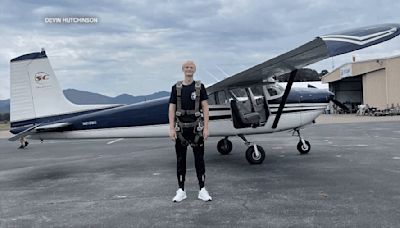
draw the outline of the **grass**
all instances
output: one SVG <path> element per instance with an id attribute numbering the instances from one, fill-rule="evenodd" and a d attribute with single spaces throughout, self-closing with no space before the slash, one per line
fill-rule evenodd
<path id="1" fill-rule="evenodd" d="M 9 122 L 5 122 L 1 121 L 0 124 L 0 130 L 9 130 L 10 129 L 10 125 Z"/>

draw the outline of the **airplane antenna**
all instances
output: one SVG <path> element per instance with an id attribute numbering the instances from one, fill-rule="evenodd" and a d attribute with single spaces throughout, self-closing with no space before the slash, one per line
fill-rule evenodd
<path id="1" fill-rule="evenodd" d="M 221 68 L 216 64 L 217 65 L 215 65 L 218 70 L 222 72 L 225 76 L 225 78 L 230 76 Z"/>
<path id="2" fill-rule="evenodd" d="M 216 82 L 219 82 L 220 81 L 215 75 L 208 71 L 209 70 L 204 69 L 206 72 L 207 73 L 212 77 L 213 77 Z"/>

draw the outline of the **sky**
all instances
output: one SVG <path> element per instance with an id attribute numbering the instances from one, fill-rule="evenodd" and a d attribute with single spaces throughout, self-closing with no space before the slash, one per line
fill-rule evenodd
<path id="1" fill-rule="evenodd" d="M 122 0 L 106 1 L 102 0 L 90 1 L 72 0 L 68 1 L 18 0 L 1 0 L 0 8 L 0 100 L 9 99 L 9 63 L 10 59 L 45 48 L 47 54 L 63 89 L 71 88 L 115 96 L 122 94 L 144 95 L 159 91 L 169 91 L 175 82 L 182 79 L 181 64 L 188 59 L 195 61 L 198 67 L 195 78 L 208 85 L 291 50 L 319 36 L 347 29 L 383 23 L 400 23 L 398 12 L 400 0 L 339 0 L 335 1 L 321 0 L 201 0 L 184 1 L 166 0 L 132 1 Z M 353 55 L 358 60 L 388 57 L 400 54 L 400 38 L 394 38 L 388 42 L 355 52 L 324 60 L 309 67 L 319 71 L 325 69 L 329 71 L 351 60 Z M 91 18 L 98 23 L 49 23 L 49 18 Z"/>

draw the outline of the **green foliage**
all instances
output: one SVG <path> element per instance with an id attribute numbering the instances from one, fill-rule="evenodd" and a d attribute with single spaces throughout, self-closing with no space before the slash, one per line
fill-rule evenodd
<path id="1" fill-rule="evenodd" d="M 8 113 L 0 113 L 0 121 L 3 122 L 9 122 L 10 118 L 10 114 Z"/>
<path id="2" fill-rule="evenodd" d="M 321 73 L 319 73 L 313 69 L 303 68 L 299 70 L 297 75 L 295 78 L 295 82 L 299 82 L 316 81 L 320 81 L 322 76 L 328 73 L 328 71 L 326 70 L 321 71 Z M 290 73 L 288 73 L 277 77 L 277 80 L 281 82 L 287 82 L 290 76 Z"/>

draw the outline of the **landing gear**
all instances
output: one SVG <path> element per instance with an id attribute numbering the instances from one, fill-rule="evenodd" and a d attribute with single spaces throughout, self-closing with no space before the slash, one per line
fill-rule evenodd
<path id="1" fill-rule="evenodd" d="M 303 140 L 303 141 L 299 141 L 297 145 L 297 149 L 300 153 L 301 154 L 306 154 L 310 151 L 311 147 L 310 143 L 308 142 L 310 141 Z M 304 141 L 304 143 L 302 142 Z"/>
<path id="2" fill-rule="evenodd" d="M 217 149 L 220 154 L 224 155 L 228 155 L 232 150 L 233 146 L 232 147 L 232 143 L 229 139 L 228 141 L 228 137 L 224 137 L 226 138 L 220 140 L 217 145 Z"/>
<path id="3" fill-rule="evenodd" d="M 262 147 L 254 144 L 254 145 L 248 147 L 248 148 L 246 151 L 246 157 L 247 161 L 251 164 L 259 164 L 263 163 L 263 162 L 265 158 L 265 152 Z"/>
<path id="4" fill-rule="evenodd" d="M 244 135 L 240 134 L 238 136 L 243 140 L 246 146 L 248 146 L 248 148 L 245 153 L 247 161 L 251 164 L 262 164 L 265 158 L 265 152 L 262 147 L 257 145 L 253 143 L 248 142 Z"/>
<path id="5" fill-rule="evenodd" d="M 310 149 L 311 149 L 311 145 L 310 142 L 305 140 L 301 137 L 299 129 L 294 129 L 294 131 L 293 135 L 294 135 L 296 131 L 298 138 L 299 136 L 299 141 L 297 145 L 297 149 L 300 153 L 301 154 L 305 154 L 309 153 Z"/>
<path id="6" fill-rule="evenodd" d="M 21 137 L 20 140 L 20 147 L 18 147 L 18 149 L 22 149 L 26 148 L 29 144 L 29 143 L 26 139 L 25 137 Z"/>

